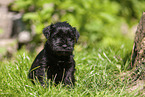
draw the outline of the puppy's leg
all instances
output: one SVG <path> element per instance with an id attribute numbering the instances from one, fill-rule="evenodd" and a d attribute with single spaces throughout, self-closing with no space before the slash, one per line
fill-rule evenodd
<path id="1" fill-rule="evenodd" d="M 46 76 L 45 75 L 46 70 L 47 66 L 45 65 L 41 65 L 34 67 L 30 70 L 29 75 L 29 77 L 32 81 L 33 84 L 35 80 L 37 81 L 38 79 L 42 86 L 45 84 L 45 80 L 44 82 Z M 33 66 L 33 65 L 32 64 L 32 66 Z"/>
<path id="2" fill-rule="evenodd" d="M 65 75 L 66 75 L 64 79 L 64 84 L 67 85 L 74 86 L 75 78 L 74 77 L 74 73 L 75 69 L 73 64 L 72 67 L 71 67 L 67 70 Z"/>
<path id="3" fill-rule="evenodd" d="M 31 80 L 33 84 L 35 84 L 34 81 L 36 80 L 37 81 L 38 79 L 42 86 L 43 85 L 46 83 L 44 81 L 45 77 L 45 73 L 47 69 L 48 66 L 47 65 L 46 56 L 45 58 L 44 54 L 45 56 L 44 51 L 43 49 L 37 56 L 34 61 L 29 72 L 28 76 L 30 80 Z"/>

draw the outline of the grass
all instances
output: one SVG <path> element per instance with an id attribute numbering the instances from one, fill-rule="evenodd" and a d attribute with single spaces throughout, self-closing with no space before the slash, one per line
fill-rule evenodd
<path id="1" fill-rule="evenodd" d="M 112 96 L 119 97 L 124 96 L 131 97 L 136 93 L 134 92 L 128 93 L 130 92 L 126 91 L 128 83 L 128 82 L 127 78 L 121 79 L 123 78 L 119 75 L 121 74 L 127 70 L 127 65 L 128 67 L 129 63 L 128 61 L 124 66 L 123 59 L 125 54 L 126 55 L 130 49 L 123 46 L 120 46 L 116 51 L 112 48 L 102 49 L 84 49 L 79 45 L 76 49 L 75 53 L 76 69 L 75 75 L 76 81 L 74 90 L 66 87 L 62 87 L 62 84 L 57 85 L 59 86 L 50 85 L 46 88 L 41 87 L 39 83 L 35 85 L 32 84 L 27 77 L 28 72 L 33 61 L 35 57 L 38 54 L 35 54 L 35 56 L 31 56 L 29 53 L 24 50 L 19 51 L 15 56 L 13 59 L 0 62 L 0 96 L 5 97 L 22 97 L 20 96 L 29 97 L 39 97 L 37 96 L 44 97 L 96 97 L 107 97 Z M 77 50 L 80 49 L 81 47 L 81 50 Z"/>

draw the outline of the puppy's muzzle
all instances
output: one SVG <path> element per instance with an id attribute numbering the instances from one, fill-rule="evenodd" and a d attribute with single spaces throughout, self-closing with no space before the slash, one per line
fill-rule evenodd
<path id="1" fill-rule="evenodd" d="M 59 56 L 67 56 L 72 54 L 72 51 L 68 50 L 64 50 L 66 51 L 56 51 L 55 53 Z"/>

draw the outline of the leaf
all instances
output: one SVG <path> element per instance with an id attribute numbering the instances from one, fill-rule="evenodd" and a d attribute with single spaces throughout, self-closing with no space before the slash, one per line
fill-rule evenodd
<path id="1" fill-rule="evenodd" d="M 104 12 L 103 12 L 98 15 L 100 15 L 103 20 L 104 18 L 104 21 L 113 22 L 115 21 L 115 17 L 114 16 Z"/>
<path id="2" fill-rule="evenodd" d="M 28 20 L 38 20 L 39 18 L 37 13 L 28 13 L 24 14 L 23 18 L 25 21 Z"/>

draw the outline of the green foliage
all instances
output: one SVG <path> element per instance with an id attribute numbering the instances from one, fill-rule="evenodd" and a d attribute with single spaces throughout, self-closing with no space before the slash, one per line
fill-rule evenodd
<path id="1" fill-rule="evenodd" d="M 66 0 L 16 0 L 14 4 L 13 5 L 13 10 L 19 11 L 24 13 L 23 20 L 27 22 L 32 25 L 32 24 L 36 26 L 35 31 L 39 36 L 41 32 L 42 34 L 42 29 L 52 23 L 54 23 L 58 21 L 68 21 L 71 25 L 76 27 L 81 34 L 80 42 L 87 42 L 89 46 L 94 46 L 93 42 L 97 44 L 96 45 L 100 44 L 99 47 L 115 46 L 124 40 L 130 41 L 130 40 L 122 35 L 120 29 L 122 22 L 129 22 L 129 20 L 131 25 L 135 24 L 134 23 L 134 20 L 139 18 L 140 17 L 142 12 L 145 8 L 143 2 L 144 4 L 144 0 L 135 0 L 131 1 L 131 0 L 128 1 L 114 0 Z M 134 18 L 133 22 L 132 18 Z M 109 41 L 109 45 L 108 43 L 107 41 Z"/>
<path id="2" fill-rule="evenodd" d="M 144 7 L 145 0 L 112 0 L 110 1 L 114 1 L 120 4 L 121 8 L 120 6 L 119 12 L 119 16 L 120 14 L 121 16 L 126 18 L 127 22 L 132 26 L 133 23 L 134 25 L 134 20 L 137 19 L 138 19 L 139 22 L 139 20 L 142 15 L 141 13 L 144 11 L 145 11 L 145 5 Z"/>
<path id="3" fill-rule="evenodd" d="M 36 31 L 39 33 L 41 32 L 43 27 L 51 23 L 51 22 L 62 21 L 67 21 L 74 26 L 76 26 L 79 31 L 83 33 L 87 31 L 87 32 L 91 33 L 95 31 L 96 32 L 103 32 L 104 24 L 109 24 L 113 22 L 115 23 L 115 20 L 117 20 L 117 17 L 115 16 L 118 12 L 119 8 L 119 6 L 117 3 L 113 2 L 109 2 L 109 0 L 102 1 L 98 0 L 94 2 L 94 0 L 86 0 L 88 1 L 80 0 L 79 1 L 75 0 L 52 0 L 48 1 L 44 0 L 21 0 L 17 0 L 13 8 L 15 10 L 22 10 L 25 12 L 23 20 L 31 20 L 38 28 Z M 39 31 L 39 26 L 41 25 L 40 29 Z M 56 19 L 57 17 L 58 19 L 58 20 Z"/>
<path id="4" fill-rule="evenodd" d="M 83 48 L 82 47 L 80 51 L 80 48 L 78 44 L 75 48 L 75 54 L 76 68 L 75 77 L 76 79 L 75 88 L 71 89 L 70 88 L 64 87 L 60 83 L 58 86 L 50 85 L 47 87 L 42 87 L 39 83 L 35 85 L 33 85 L 27 77 L 30 67 L 36 55 L 36 52 L 34 57 L 29 55 L 29 53 L 24 50 L 19 51 L 15 56 L 15 58 L 10 61 L 5 60 L 4 62 L 0 62 L 0 83 L 0 96 L 9 96 L 14 97 L 19 96 L 19 97 L 23 96 L 28 97 L 33 96 L 38 97 L 38 96 L 42 97 L 55 96 L 53 97 L 60 96 L 71 97 L 69 96 L 77 97 L 81 97 L 88 96 L 86 97 L 95 96 L 102 96 L 100 97 L 107 96 L 133 96 L 136 92 L 136 90 L 130 93 L 125 89 L 128 89 L 127 84 L 128 86 L 128 78 L 123 78 L 119 75 L 126 71 L 126 69 L 122 61 L 124 56 L 128 50 L 129 49 L 124 46 L 118 47 L 121 48 L 115 51 L 114 50 L 110 48 L 106 49 L 98 49 L 100 50 L 95 49 L 87 50 Z"/>

